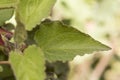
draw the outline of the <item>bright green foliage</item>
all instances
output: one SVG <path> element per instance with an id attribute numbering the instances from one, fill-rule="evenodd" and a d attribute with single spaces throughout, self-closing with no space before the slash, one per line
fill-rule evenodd
<path id="1" fill-rule="evenodd" d="M 46 59 L 49 60 L 53 61 L 60 60 L 64 61 L 67 60 L 71 60 L 77 55 L 83 55 L 87 53 L 92 53 L 94 51 L 106 50 L 110 49 L 108 47 L 93 39 L 88 35 L 81 32 L 75 29 L 70 26 L 64 25 L 60 22 L 58 21 L 54 21 L 56 22 L 45 22 L 41 23 L 39 30 L 36 32 L 35 39 L 37 43 L 42 49 L 44 52 Z"/>
<path id="2" fill-rule="evenodd" d="M 39 24 L 42 19 L 48 16 L 49 16 L 51 10 L 53 6 L 56 1 L 57 0 L 20 0 L 18 7 L 18 10 L 17 11 L 19 15 L 19 17 L 21 21 L 25 26 L 27 30 L 30 30 L 38 24 Z"/>
<path id="3" fill-rule="evenodd" d="M 0 8 L 11 7 L 15 7 L 19 0 L 0 0 Z"/>
<path id="4" fill-rule="evenodd" d="M 8 20 L 13 16 L 14 10 L 13 8 L 9 8 L 5 9 L 0 9 L 0 26 L 4 24 L 6 20 L 7 21 Z"/>
<path id="5" fill-rule="evenodd" d="M 43 54 L 41 50 L 39 50 L 41 49 L 35 46 L 31 46 L 27 48 L 24 52 L 24 54 L 18 51 L 14 51 L 10 53 L 10 57 L 9 60 L 11 64 L 15 74 L 16 78 L 16 80 L 44 80 L 45 76 L 44 72 L 45 68 L 44 66 L 45 62 Z"/>

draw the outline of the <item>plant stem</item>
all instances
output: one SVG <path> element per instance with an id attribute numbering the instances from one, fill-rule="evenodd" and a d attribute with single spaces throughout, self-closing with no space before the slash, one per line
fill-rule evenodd
<path id="1" fill-rule="evenodd" d="M 10 62 L 8 61 L 0 61 L 0 64 L 10 64 Z"/>

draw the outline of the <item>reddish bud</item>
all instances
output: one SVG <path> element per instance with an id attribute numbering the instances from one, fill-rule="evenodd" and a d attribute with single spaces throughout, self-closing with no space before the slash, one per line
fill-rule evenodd
<path id="1" fill-rule="evenodd" d="M 0 28 L 0 35 L 4 35 L 7 39 L 11 39 L 13 35 L 13 33 L 6 30 L 2 28 Z"/>

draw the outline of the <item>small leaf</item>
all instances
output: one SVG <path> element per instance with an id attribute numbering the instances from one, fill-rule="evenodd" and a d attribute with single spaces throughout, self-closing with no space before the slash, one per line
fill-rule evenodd
<path id="1" fill-rule="evenodd" d="M 15 27 L 12 23 L 8 23 L 3 25 L 4 29 L 8 30 L 9 31 L 13 30 Z"/>
<path id="2" fill-rule="evenodd" d="M 25 41 L 27 37 L 27 33 L 23 24 L 19 22 L 17 25 L 16 30 L 15 28 L 15 32 L 14 39 L 17 44 L 20 44 Z"/>
<path id="3" fill-rule="evenodd" d="M 39 46 L 40 47 L 41 47 L 44 52 L 46 59 L 49 60 L 53 61 L 60 60 L 66 61 L 67 60 L 71 60 L 77 55 L 83 55 L 87 53 L 92 53 L 94 51 L 109 50 L 110 48 L 93 39 L 88 35 L 81 32 L 75 29 L 70 26 L 64 25 L 60 22 L 58 21 L 54 21 L 56 22 L 43 22 L 40 26 L 39 30 L 36 32 L 35 37 L 36 42 Z"/>
<path id="4" fill-rule="evenodd" d="M 16 80 L 44 80 L 45 78 L 44 70 L 45 70 L 44 64 L 45 64 L 44 56 L 42 52 L 39 47 L 37 47 L 33 45 L 33 46 L 28 47 L 24 52 L 23 56 L 21 53 L 22 52 L 16 51 L 14 51 L 10 53 L 10 57 L 9 60 L 11 64 L 12 68 L 14 71 L 16 78 Z"/>
<path id="5" fill-rule="evenodd" d="M 13 16 L 14 10 L 13 8 L 3 8 L 5 9 L 0 9 L 0 26 L 4 24 L 6 20 L 7 21 L 8 20 Z"/>
<path id="6" fill-rule="evenodd" d="M 39 24 L 42 19 L 48 16 L 49 16 L 50 11 L 52 7 L 56 1 L 57 0 L 20 0 L 20 2 L 18 6 L 18 11 L 17 9 L 18 13 L 18 16 L 21 21 L 25 26 L 27 30 L 32 30 L 32 28 L 36 26 L 38 24 Z"/>
<path id="7" fill-rule="evenodd" d="M 0 72 L 3 72 L 3 68 L 0 64 Z"/>
<path id="8" fill-rule="evenodd" d="M 5 8 L 8 7 L 6 8 L 11 7 L 15 7 L 18 2 L 18 0 L 0 0 L 0 8 Z"/>

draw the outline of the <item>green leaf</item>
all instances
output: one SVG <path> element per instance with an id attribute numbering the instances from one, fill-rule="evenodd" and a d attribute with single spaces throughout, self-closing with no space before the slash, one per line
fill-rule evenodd
<path id="1" fill-rule="evenodd" d="M 15 32 L 14 39 L 17 44 L 20 44 L 25 41 L 27 37 L 27 33 L 23 24 L 19 22 L 17 25 L 16 30 L 15 28 Z"/>
<path id="2" fill-rule="evenodd" d="M 14 24 L 10 23 L 5 23 L 7 24 L 3 24 L 5 25 L 3 26 L 5 30 L 10 31 L 14 29 L 15 29 L 15 28 Z"/>
<path id="3" fill-rule="evenodd" d="M 0 0 L 0 8 L 12 7 L 16 7 L 15 6 L 18 2 L 18 0 Z"/>
<path id="4" fill-rule="evenodd" d="M 6 20 L 7 21 L 8 20 L 13 16 L 14 10 L 13 8 L 3 8 L 5 9 L 0 9 L 0 26 L 4 24 Z"/>
<path id="5" fill-rule="evenodd" d="M 104 45 L 90 37 L 90 36 L 79 31 L 70 26 L 64 25 L 60 22 L 58 21 L 54 21 L 56 22 L 45 22 L 41 23 L 39 30 L 36 32 L 35 37 L 36 42 L 41 48 L 44 52 L 46 59 L 49 60 L 53 61 L 60 60 L 66 61 L 67 60 L 71 60 L 77 55 L 83 55 L 87 53 L 92 53 L 94 51 L 109 50 L 110 48 Z"/>
<path id="6" fill-rule="evenodd" d="M 32 28 L 36 26 L 38 24 L 39 24 L 42 19 L 49 16 L 49 14 L 53 6 L 56 1 L 57 0 L 20 0 L 20 4 L 19 2 L 17 13 L 18 11 L 18 16 L 21 21 L 25 26 L 27 30 L 32 30 Z"/>
<path id="7" fill-rule="evenodd" d="M 12 68 L 14 71 L 16 78 L 16 80 L 44 80 L 45 76 L 44 72 L 45 68 L 44 64 L 45 64 L 44 56 L 40 48 L 33 45 L 33 46 L 28 47 L 24 52 L 24 54 L 18 51 L 14 51 L 10 53 L 10 57 L 9 60 L 11 64 Z"/>

